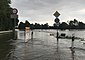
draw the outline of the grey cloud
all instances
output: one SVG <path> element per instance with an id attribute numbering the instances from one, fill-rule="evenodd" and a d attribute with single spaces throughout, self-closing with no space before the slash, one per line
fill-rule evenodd
<path id="1" fill-rule="evenodd" d="M 52 19 L 52 15 L 56 10 L 60 12 L 61 16 L 58 18 L 61 18 L 63 22 L 66 18 L 67 20 L 69 16 L 73 16 L 71 17 L 75 16 L 79 18 L 80 15 L 81 17 L 85 15 L 84 14 L 80 14 L 77 12 L 75 11 L 78 11 L 82 9 L 84 9 L 85 5 L 84 1 L 85 3 L 85 0 L 11 0 L 13 1 L 12 6 L 16 7 L 19 11 L 20 18 L 21 17 L 29 17 L 33 22 L 36 18 L 36 22 L 38 20 L 42 20 L 44 18 L 43 22 L 44 21 L 48 20 L 49 22 L 49 19 Z"/>

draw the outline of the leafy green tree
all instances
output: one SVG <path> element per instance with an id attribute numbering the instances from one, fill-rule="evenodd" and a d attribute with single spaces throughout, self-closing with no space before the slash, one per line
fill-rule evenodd
<path id="1" fill-rule="evenodd" d="M 83 22 L 79 22 L 79 24 L 78 28 L 81 29 L 85 29 L 85 24 Z"/>
<path id="2" fill-rule="evenodd" d="M 44 24 L 43 27 L 44 29 L 48 29 L 49 26 L 48 23 Z"/>
<path id="3" fill-rule="evenodd" d="M 0 0 L 0 30 L 8 30 L 9 26 L 10 26 L 9 23 L 11 19 L 10 18 L 10 6 L 9 5 L 11 1 L 9 0 Z"/>
<path id="4" fill-rule="evenodd" d="M 62 22 L 59 27 L 61 28 L 59 29 L 67 29 L 68 28 L 68 24 L 66 22 Z"/>
<path id="5" fill-rule="evenodd" d="M 42 26 L 40 24 L 36 23 L 35 22 L 34 28 L 36 29 L 38 29 Z"/>
<path id="6" fill-rule="evenodd" d="M 25 23 L 25 27 L 30 27 L 30 24 L 26 19 Z"/>
<path id="7" fill-rule="evenodd" d="M 25 24 L 22 22 L 21 21 L 18 27 L 20 30 L 24 30 L 25 28 Z"/>
<path id="8" fill-rule="evenodd" d="M 80 27 L 78 27 L 79 23 L 75 18 L 73 21 L 72 19 L 69 23 L 69 29 L 76 29 Z"/>
<path id="9" fill-rule="evenodd" d="M 34 29 L 34 24 L 30 24 L 30 28 L 33 29 Z"/>
<path id="10" fill-rule="evenodd" d="M 11 20 L 10 14 L 11 16 L 12 10 L 11 6 L 10 8 L 11 0 L 0 0 L 0 30 L 8 30 L 12 29 L 14 21 L 13 20 L 12 18 Z M 16 21 L 16 23 L 17 21 L 16 26 L 18 22 L 19 21 L 17 17 Z"/>

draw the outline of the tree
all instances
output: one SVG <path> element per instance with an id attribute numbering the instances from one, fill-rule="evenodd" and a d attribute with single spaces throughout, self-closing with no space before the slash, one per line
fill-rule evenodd
<path id="1" fill-rule="evenodd" d="M 10 20 L 10 13 L 11 15 L 10 11 L 11 12 L 10 8 L 11 8 L 9 4 L 12 2 L 9 0 L 0 0 L 0 30 L 9 30 L 11 25 L 10 26 L 11 23 L 10 22 L 11 18 Z"/>
<path id="2" fill-rule="evenodd" d="M 25 28 L 25 24 L 22 22 L 21 21 L 18 27 L 20 30 L 24 30 Z"/>
<path id="3" fill-rule="evenodd" d="M 34 29 L 34 24 L 30 24 L 30 28 L 33 29 Z"/>
<path id="4" fill-rule="evenodd" d="M 48 29 L 49 26 L 48 23 L 44 24 L 43 27 L 44 29 Z"/>
<path id="5" fill-rule="evenodd" d="M 14 21 L 13 22 L 13 18 L 12 20 L 10 16 L 11 15 L 13 7 L 12 9 L 9 4 L 11 4 L 11 0 L 0 0 L 0 30 L 8 30 L 12 29 Z M 20 20 L 16 19 L 16 23 L 17 21 L 16 25 L 17 25 L 19 21 Z"/>
<path id="6" fill-rule="evenodd" d="M 66 22 L 62 22 L 59 27 L 61 28 L 59 29 L 67 29 L 68 28 L 68 24 Z"/>
<path id="7" fill-rule="evenodd" d="M 34 28 L 36 29 L 40 29 L 41 27 L 41 25 L 37 23 L 35 23 Z"/>
<path id="8" fill-rule="evenodd" d="M 77 26 L 78 26 L 79 23 L 78 22 L 75 18 L 74 21 L 74 25 Z"/>
<path id="9" fill-rule="evenodd" d="M 75 18 L 72 22 L 72 19 L 69 23 L 69 29 L 74 29 L 78 28 L 79 23 L 78 22 Z"/>
<path id="10" fill-rule="evenodd" d="M 30 24 L 26 19 L 25 23 L 25 27 L 30 27 Z"/>
<path id="11" fill-rule="evenodd" d="M 85 24 L 83 22 L 79 22 L 79 24 L 78 28 L 81 29 L 85 29 Z"/>

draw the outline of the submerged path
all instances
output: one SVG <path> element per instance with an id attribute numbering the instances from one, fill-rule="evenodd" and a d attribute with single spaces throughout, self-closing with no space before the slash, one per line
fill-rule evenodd
<path id="1" fill-rule="evenodd" d="M 71 40 L 69 39 L 70 40 L 66 39 L 59 39 L 59 43 L 57 45 L 57 41 L 55 37 L 54 36 L 50 36 L 50 33 L 48 33 L 41 31 L 34 31 L 33 34 L 33 40 L 29 39 L 27 43 L 24 42 L 24 39 L 19 39 L 12 42 L 11 45 L 14 46 L 13 48 L 8 55 L 8 58 L 6 59 L 11 60 L 85 60 L 85 48 L 82 46 L 85 46 L 85 45 L 83 45 L 79 42 L 81 41 L 76 40 L 75 42 L 75 44 L 76 42 L 75 47 L 77 47 L 71 50 L 69 47 L 71 46 Z M 27 37 L 31 38 L 30 37 L 29 35 L 27 36 L 25 37 Z M 75 53 L 72 52 L 75 51 Z"/>

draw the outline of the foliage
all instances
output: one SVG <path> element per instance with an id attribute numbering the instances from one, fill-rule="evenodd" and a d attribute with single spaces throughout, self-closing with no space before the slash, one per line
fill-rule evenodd
<path id="1" fill-rule="evenodd" d="M 21 21 L 18 27 L 19 29 L 24 30 L 25 28 L 25 24 L 22 22 Z"/>
<path id="2" fill-rule="evenodd" d="M 10 16 L 12 12 L 12 9 L 9 4 L 11 3 L 11 0 L 0 0 L 0 30 L 11 30 L 13 28 L 13 24 L 14 20 L 13 19 L 12 20 Z M 17 23 L 15 24 L 17 24 L 19 20 L 17 18 L 16 21 Z"/>
<path id="3" fill-rule="evenodd" d="M 74 20 L 70 20 L 68 25 L 66 22 L 65 22 L 60 23 L 60 24 L 58 27 L 55 22 L 53 26 L 49 26 L 48 23 L 44 24 L 34 23 L 36 24 L 30 24 L 26 19 L 26 22 L 25 23 L 21 22 L 20 23 L 18 28 L 20 29 L 24 29 L 26 27 L 30 27 L 32 29 L 59 29 L 63 30 L 68 29 L 85 29 L 85 24 L 82 22 L 78 22 L 75 18 Z"/>

